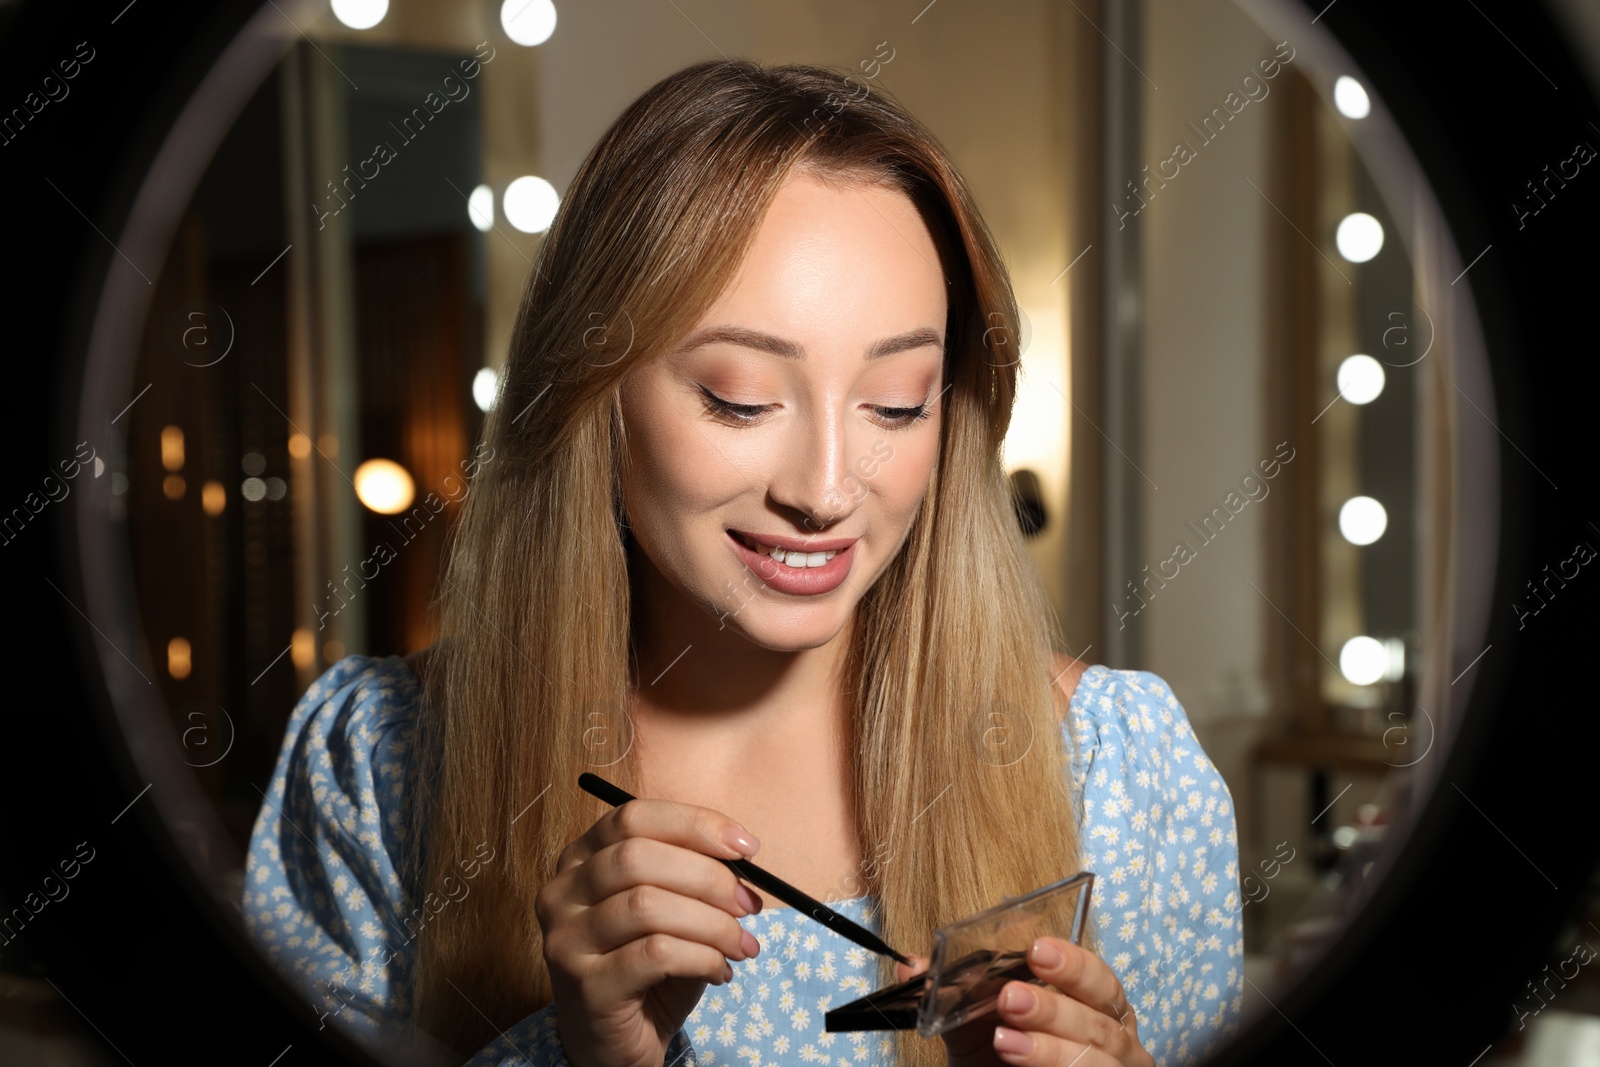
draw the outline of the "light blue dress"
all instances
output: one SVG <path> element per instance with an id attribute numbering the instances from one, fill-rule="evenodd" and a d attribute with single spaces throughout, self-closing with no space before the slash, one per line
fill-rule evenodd
<path id="1" fill-rule="evenodd" d="M 307 997 L 313 1014 L 370 1041 L 406 1030 L 416 932 L 419 924 L 445 914 L 457 896 L 415 901 L 397 873 L 407 842 L 400 801 L 421 689 L 403 659 L 351 655 L 332 665 L 297 702 L 248 850 L 243 912 L 249 936 Z M 1080 817 L 1083 866 L 1097 875 L 1091 909 L 1099 951 L 1122 982 L 1136 1014 L 1140 1041 L 1160 1066 L 1197 1063 L 1239 1025 L 1243 981 L 1242 924 L 1234 810 L 1227 786 L 1197 741 L 1184 711 L 1165 682 L 1153 674 L 1092 666 L 1081 675 L 1062 728 L 1073 735 L 1072 792 Z M 789 908 L 770 908 L 739 921 L 762 945 L 757 957 L 733 963 L 733 981 L 709 987 L 667 1049 L 666 1065 L 890 1064 L 891 1044 L 887 1032 L 824 1032 L 824 1012 L 872 991 L 877 981 L 873 955 Z M 470 1067 L 566 1067 L 551 1005 L 529 1015 L 468 1061 Z M 841 912 L 877 933 L 870 896 L 833 903 Z M 482 850 L 466 860 L 452 894 L 470 892 L 470 878 L 496 857 Z"/>

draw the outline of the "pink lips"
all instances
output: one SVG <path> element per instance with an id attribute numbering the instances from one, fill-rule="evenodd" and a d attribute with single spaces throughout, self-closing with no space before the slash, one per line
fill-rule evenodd
<path id="1" fill-rule="evenodd" d="M 729 531 L 728 536 L 736 554 L 745 567 L 759 577 L 768 587 L 785 594 L 801 596 L 819 595 L 832 591 L 844 582 L 852 566 L 857 539 L 836 539 L 831 541 L 799 542 L 789 538 L 774 537 L 770 540 L 760 537 L 751 537 L 758 542 L 813 551 L 836 551 L 836 555 L 821 567 L 794 568 L 780 563 L 769 555 L 752 550 L 743 543 L 734 531 Z"/>

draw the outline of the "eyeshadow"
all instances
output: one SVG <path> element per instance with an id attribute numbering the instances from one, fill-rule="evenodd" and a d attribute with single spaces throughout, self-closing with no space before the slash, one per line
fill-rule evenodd
<path id="1" fill-rule="evenodd" d="M 1010 981 L 1019 980 L 1042 986 L 1049 984 L 1033 975 L 1026 954 L 1036 936 L 1057 936 L 1080 944 L 1094 879 L 1092 872 L 1082 872 L 938 929 L 934 936 L 934 949 L 929 968 L 921 974 L 830 1010 L 825 1015 L 825 1032 L 916 1029 L 925 1036 L 933 1036 L 994 1011 L 1000 990 Z"/>

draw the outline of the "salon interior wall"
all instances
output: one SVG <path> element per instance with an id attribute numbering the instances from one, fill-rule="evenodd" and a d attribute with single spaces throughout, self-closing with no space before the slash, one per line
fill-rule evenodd
<path id="1" fill-rule="evenodd" d="M 1142 162 L 1153 174 L 1180 141 L 1193 147 L 1196 156 L 1163 186 L 1140 184 L 1147 206 L 1124 221 L 1141 241 L 1143 338 L 1138 396 L 1142 434 L 1135 450 L 1140 471 L 1125 474 L 1141 518 L 1130 575 L 1107 575 L 1107 594 L 1129 614 L 1124 623 L 1137 628 L 1138 664 L 1166 678 L 1185 707 L 1200 741 L 1229 782 L 1243 828 L 1251 823 L 1248 755 L 1267 709 L 1263 588 L 1267 541 L 1266 510 L 1279 503 L 1270 495 L 1249 503 L 1208 543 L 1189 528 L 1239 486 L 1240 477 L 1273 455 L 1264 417 L 1268 308 L 1267 248 L 1270 207 L 1261 195 L 1268 182 L 1272 95 L 1249 103 L 1208 143 L 1194 129 L 1276 46 L 1229 0 L 1145 0 L 1141 16 Z M 1197 557 L 1180 566 L 1165 564 L 1179 541 L 1193 545 Z M 1140 207 L 1125 185 L 1107 191 L 1126 210 Z M 1144 584 L 1159 567 L 1174 579 Z M 1145 606 L 1129 591 L 1129 580 L 1138 584 Z M 1296 476 L 1292 462 L 1277 477 Z M 1125 176 L 1142 183 L 1146 171 Z"/>

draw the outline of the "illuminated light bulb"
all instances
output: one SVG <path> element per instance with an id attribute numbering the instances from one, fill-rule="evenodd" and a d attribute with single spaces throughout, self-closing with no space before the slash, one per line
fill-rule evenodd
<path id="1" fill-rule="evenodd" d="M 1362 635 L 1349 639 L 1341 649 L 1339 660 L 1340 669 L 1345 678 L 1355 685 L 1370 685 L 1383 677 L 1389 666 L 1390 659 L 1388 651 L 1382 643 L 1371 637 Z"/>
<path id="2" fill-rule="evenodd" d="M 1340 510 L 1338 521 L 1341 533 L 1349 543 L 1360 546 L 1372 544 L 1382 536 L 1387 527 L 1387 514 L 1382 504 L 1370 496 L 1355 496 L 1346 501 Z"/>
<path id="3" fill-rule="evenodd" d="M 468 215 L 474 226 L 481 232 L 486 232 L 494 227 L 494 192 L 487 184 L 479 184 L 468 197 Z"/>
<path id="4" fill-rule="evenodd" d="M 1355 79 L 1349 76 L 1340 76 L 1335 83 L 1333 92 L 1335 108 L 1348 119 L 1364 119 L 1370 112 L 1370 99 L 1363 86 Z"/>
<path id="5" fill-rule="evenodd" d="M 353 480 L 358 498 L 369 509 L 381 514 L 397 514 L 409 507 L 414 497 L 414 484 L 411 476 L 401 465 L 389 459 L 368 459 L 356 469 Z"/>
<path id="6" fill-rule="evenodd" d="M 1386 380 L 1385 373 L 1380 363 L 1369 355 L 1355 354 L 1346 358 L 1338 369 L 1336 379 L 1339 392 L 1350 403 L 1360 405 L 1369 403 L 1382 393 Z"/>
<path id="7" fill-rule="evenodd" d="M 1367 213 L 1357 212 L 1346 216 L 1339 224 L 1336 231 L 1336 244 L 1341 256 L 1353 263 L 1364 263 L 1375 257 L 1382 248 L 1384 241 L 1384 231 L 1377 219 Z"/>
<path id="8" fill-rule="evenodd" d="M 502 204 L 505 217 L 519 231 L 531 234 L 541 233 L 547 230 L 559 207 L 560 199 L 553 186 L 545 179 L 533 176 L 523 176 L 510 183 L 503 196 Z"/>
<path id="9" fill-rule="evenodd" d="M 492 368 L 484 367 L 477 372 L 473 380 L 472 393 L 475 402 L 481 411 L 488 412 L 492 406 L 495 399 L 498 387 L 498 373 Z"/>
<path id="10" fill-rule="evenodd" d="M 550 0 L 504 0 L 500 14 L 501 24 L 508 37 L 517 44 L 530 47 L 541 44 L 553 34 L 557 20 L 556 8 Z"/>
<path id="11" fill-rule="evenodd" d="M 386 15 L 389 7 L 388 0 L 332 0 L 331 8 L 336 18 L 347 27 L 358 30 L 365 30 L 376 26 Z"/>

